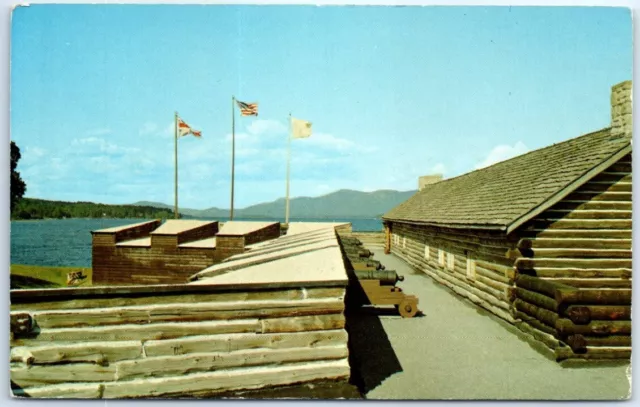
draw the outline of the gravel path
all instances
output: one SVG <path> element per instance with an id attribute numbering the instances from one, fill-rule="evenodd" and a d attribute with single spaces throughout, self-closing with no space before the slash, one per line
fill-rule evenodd
<path id="1" fill-rule="evenodd" d="M 387 268 L 405 276 L 405 281 L 399 284 L 407 293 L 417 295 L 420 301 L 419 308 L 425 314 L 411 319 L 403 319 L 392 312 L 365 310 L 349 317 L 352 354 L 352 369 L 361 376 L 360 385 L 368 399 L 536 399 L 541 400 L 600 399 L 619 399 L 629 397 L 630 383 L 627 378 L 628 364 L 615 363 L 584 366 L 564 367 L 550 359 L 525 340 L 516 328 L 484 311 L 422 274 L 417 274 L 402 260 L 393 255 L 385 255 L 380 249 L 372 248 L 375 254 L 374 258 L 381 261 Z"/>

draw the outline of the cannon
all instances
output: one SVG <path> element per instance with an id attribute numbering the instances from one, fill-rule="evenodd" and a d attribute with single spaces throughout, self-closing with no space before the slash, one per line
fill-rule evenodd
<path id="1" fill-rule="evenodd" d="M 396 287 L 396 283 L 404 280 L 404 276 L 399 275 L 393 270 L 386 270 L 380 261 L 369 259 L 373 254 L 369 249 L 364 249 L 359 241 L 355 242 L 353 238 L 341 238 L 342 247 L 351 272 L 350 279 L 350 286 L 355 298 L 364 304 L 379 305 L 393 305 L 403 318 L 411 318 L 417 313 L 418 297 L 405 294 L 401 287 Z"/>
<path id="2" fill-rule="evenodd" d="M 360 280 L 378 280 L 380 283 L 380 285 L 395 285 L 399 281 L 404 281 L 404 276 L 400 276 L 393 270 L 354 270 L 356 277 Z"/>

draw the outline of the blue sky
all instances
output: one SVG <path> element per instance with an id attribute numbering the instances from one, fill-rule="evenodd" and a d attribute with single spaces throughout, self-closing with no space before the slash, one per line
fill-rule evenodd
<path id="1" fill-rule="evenodd" d="M 259 102 L 259 118 L 236 117 L 236 208 L 273 200 L 285 195 L 287 114 L 313 122 L 311 138 L 292 141 L 291 196 L 317 196 L 343 188 L 372 191 L 378 189 L 415 190 L 418 176 L 441 171 L 448 178 L 503 159 L 608 126 L 610 86 L 632 77 L 632 38 L 630 10 L 621 8 L 513 7 L 402 7 L 35 5 L 15 9 L 11 30 L 11 136 L 21 149 L 23 155 L 18 168 L 27 184 L 27 197 L 62 200 L 125 203 L 146 200 L 173 203 L 173 116 L 176 109 L 184 120 L 204 133 L 202 138 L 185 137 L 179 140 L 180 207 L 229 207 L 231 95 L 248 102 Z"/>

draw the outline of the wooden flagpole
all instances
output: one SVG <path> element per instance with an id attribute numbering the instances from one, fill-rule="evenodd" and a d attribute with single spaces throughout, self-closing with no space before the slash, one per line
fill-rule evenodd
<path id="1" fill-rule="evenodd" d="M 174 118 L 174 164 L 175 168 L 174 177 L 174 216 L 177 220 L 179 216 L 178 213 L 178 151 L 177 147 L 178 129 L 178 114 L 176 110 Z"/>
<path id="2" fill-rule="evenodd" d="M 289 197 L 290 191 L 290 172 L 291 150 L 292 124 L 291 112 L 289 115 L 289 135 L 288 139 L 287 160 L 287 164 L 286 187 L 286 192 L 285 215 L 285 224 L 289 225 L 290 204 L 289 206 L 290 195 Z"/>
<path id="3" fill-rule="evenodd" d="M 232 96 L 232 147 L 231 170 L 231 178 L 230 211 L 230 220 L 233 220 L 234 212 L 234 186 L 235 164 L 235 96 Z"/>

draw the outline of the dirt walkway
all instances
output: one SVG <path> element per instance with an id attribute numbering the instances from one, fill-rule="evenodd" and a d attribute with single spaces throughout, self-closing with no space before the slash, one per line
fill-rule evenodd
<path id="1" fill-rule="evenodd" d="M 380 249 L 372 249 L 375 253 L 375 259 L 380 260 L 387 268 L 405 276 L 405 281 L 399 284 L 408 293 L 418 295 L 424 316 L 404 320 L 392 312 L 363 311 L 349 317 L 351 341 L 352 355 L 352 367 L 360 376 L 360 385 L 368 399 L 598 399 L 621 399 L 629 396 L 630 384 L 627 378 L 628 364 L 564 367 L 546 357 L 520 336 L 519 331 L 507 323 L 487 313 L 421 274 L 415 274 L 405 262 L 392 255 L 384 255 Z"/>

